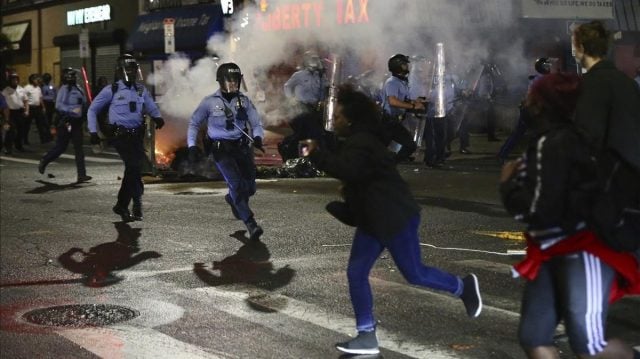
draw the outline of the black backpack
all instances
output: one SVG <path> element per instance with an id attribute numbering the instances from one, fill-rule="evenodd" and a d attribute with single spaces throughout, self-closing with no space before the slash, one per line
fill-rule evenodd
<path id="1" fill-rule="evenodd" d="M 635 252 L 640 250 L 640 172 L 613 151 L 607 150 L 597 156 L 598 183 L 596 192 L 592 203 L 590 221 L 593 228 L 604 242 L 614 250 L 622 252 Z"/>

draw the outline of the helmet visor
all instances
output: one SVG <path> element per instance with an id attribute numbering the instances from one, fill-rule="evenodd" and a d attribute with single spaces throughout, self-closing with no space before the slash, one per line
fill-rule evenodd
<path id="1" fill-rule="evenodd" d="M 240 81 L 240 77 L 239 75 L 231 74 L 227 74 L 229 75 L 225 75 L 220 83 L 221 89 L 223 92 L 230 93 L 238 92 L 239 91 Z"/>

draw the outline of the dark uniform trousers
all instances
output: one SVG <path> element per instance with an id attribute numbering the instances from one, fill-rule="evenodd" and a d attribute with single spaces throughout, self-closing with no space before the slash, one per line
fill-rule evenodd
<path id="1" fill-rule="evenodd" d="M 23 150 L 21 142 L 16 140 L 17 134 L 17 126 L 24 118 L 24 110 L 21 109 L 17 110 L 10 110 L 9 120 L 8 118 L 9 129 L 7 130 L 3 139 L 3 144 L 5 148 L 5 153 L 12 153 L 13 148 L 15 143 L 15 148 L 19 150 Z"/>
<path id="2" fill-rule="evenodd" d="M 396 155 L 396 160 L 399 162 L 407 160 L 416 151 L 417 147 L 410 132 L 404 127 L 400 119 L 384 114 L 383 117 L 383 126 L 385 133 L 385 139 L 388 145 L 392 140 L 402 146 Z"/>
<path id="3" fill-rule="evenodd" d="M 39 136 L 40 143 L 43 144 L 51 141 L 51 135 L 47 121 L 43 112 L 42 107 L 38 106 L 30 106 L 29 115 L 26 119 L 26 129 L 23 135 L 23 143 L 29 144 L 28 137 L 31 124 L 35 119 L 36 130 L 37 129 Z"/>
<path id="4" fill-rule="evenodd" d="M 118 153 L 123 162 L 125 167 L 124 174 L 118 194 L 118 200 L 117 205 L 123 208 L 127 208 L 132 199 L 134 204 L 140 205 L 141 200 L 144 190 L 142 179 L 142 168 L 145 156 L 143 141 L 144 131 L 144 125 L 135 129 L 126 129 L 120 126 L 115 132 L 115 136 L 111 143 Z"/>
<path id="5" fill-rule="evenodd" d="M 424 162 L 428 165 L 435 165 L 444 162 L 445 158 L 446 136 L 446 130 L 447 118 L 441 118 L 427 117 L 424 131 L 425 149 Z"/>
<path id="6" fill-rule="evenodd" d="M 70 141 L 72 142 L 74 148 L 77 171 L 78 176 L 86 176 L 85 158 L 83 148 L 83 118 L 61 118 L 57 130 L 57 138 L 54 147 L 43 156 L 42 161 L 45 166 L 59 157 L 63 153 L 65 152 Z M 70 132 L 68 128 L 69 124 L 72 127 Z"/>
<path id="7" fill-rule="evenodd" d="M 241 139 L 237 140 L 224 140 L 220 141 L 216 140 L 212 140 L 212 152 L 218 169 L 224 178 L 228 186 L 230 196 L 241 220 L 245 222 L 253 220 L 253 214 L 249 206 L 249 198 L 256 193 L 256 170 L 252 148 Z"/>

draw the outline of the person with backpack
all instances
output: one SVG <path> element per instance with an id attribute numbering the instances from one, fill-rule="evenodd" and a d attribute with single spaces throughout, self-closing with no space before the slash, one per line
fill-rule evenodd
<path id="1" fill-rule="evenodd" d="M 514 266 L 513 273 L 527 280 L 522 299 L 520 323 L 518 333 L 520 344 L 529 358 L 557 358 L 559 354 L 554 346 L 554 334 L 558 323 L 563 320 L 572 350 L 580 359 L 589 357 L 633 359 L 633 350 L 618 339 L 605 338 L 605 326 L 610 300 L 615 300 L 626 294 L 640 294 L 640 276 L 637 259 L 630 253 L 617 252 L 605 245 L 594 231 L 588 227 L 589 209 L 597 167 L 589 147 L 571 120 L 579 94 L 579 76 L 571 74 L 555 73 L 544 76 L 533 84 L 525 101 L 524 110 L 528 112 L 527 126 L 533 133 L 533 139 L 521 158 L 506 163 L 500 176 L 500 192 L 505 209 L 517 219 L 526 223 L 527 254 L 524 260 Z"/>
<path id="2" fill-rule="evenodd" d="M 606 58 L 611 33 L 598 20 L 580 25 L 574 30 L 572 42 L 576 59 L 585 70 L 576 109 L 575 123 L 598 161 L 598 185 L 599 193 L 592 206 L 591 224 L 606 243 L 616 250 L 625 251 L 634 251 L 640 256 L 640 89 L 635 82 Z"/>

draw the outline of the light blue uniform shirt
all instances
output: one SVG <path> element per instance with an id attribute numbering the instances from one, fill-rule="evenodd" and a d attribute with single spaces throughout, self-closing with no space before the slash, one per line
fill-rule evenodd
<path id="1" fill-rule="evenodd" d="M 394 96 L 401 101 L 405 101 L 410 99 L 410 92 L 409 88 L 408 81 L 402 80 L 394 76 L 390 76 L 385 82 L 382 91 L 383 111 L 384 109 L 385 114 L 395 117 L 405 114 L 406 110 L 402 108 L 394 107 L 389 104 L 388 97 Z"/>
<path id="2" fill-rule="evenodd" d="M 311 71 L 304 69 L 294 73 L 288 81 L 284 85 L 284 92 L 286 97 L 290 98 L 294 97 L 298 101 L 304 104 L 315 105 L 324 99 L 324 89 L 326 86 L 326 78 L 320 73 Z"/>
<path id="3" fill-rule="evenodd" d="M 206 124 L 208 137 L 215 140 L 237 140 L 245 135 L 237 127 L 244 129 L 247 124 L 237 118 L 237 114 L 240 100 L 247 114 L 252 133 L 248 133 L 254 137 L 260 137 L 264 138 L 264 131 L 260 117 L 255 107 L 252 103 L 244 94 L 240 93 L 229 102 L 223 98 L 220 89 L 213 94 L 205 97 L 197 107 L 192 116 L 189 123 L 187 139 L 188 147 L 196 146 L 197 136 L 202 125 Z M 230 130 L 226 129 L 227 116 L 224 110 L 231 111 L 231 115 L 236 126 Z"/>
<path id="4" fill-rule="evenodd" d="M 56 89 L 53 85 L 49 84 L 44 84 L 46 85 L 42 85 L 41 89 L 42 93 L 42 99 L 43 101 L 47 101 L 54 102 L 56 99 L 57 93 Z"/>
<path id="5" fill-rule="evenodd" d="M 63 115 L 73 118 L 79 118 L 83 116 L 83 110 L 86 103 L 86 97 L 80 88 L 76 85 L 71 86 L 67 85 L 64 85 L 60 87 L 57 95 L 55 107 L 57 111 Z"/>
<path id="6" fill-rule="evenodd" d="M 118 80 L 116 93 L 113 94 L 111 85 L 104 87 L 96 97 L 90 106 L 88 112 L 88 126 L 90 134 L 98 131 L 97 116 L 105 106 L 109 106 L 109 123 L 127 128 L 136 128 L 141 126 L 144 120 L 143 115 L 148 113 L 152 118 L 161 117 L 161 113 L 146 88 L 140 84 L 136 84 L 130 87 L 125 85 L 122 80 Z M 135 103 L 135 109 L 132 110 L 130 103 Z"/>

